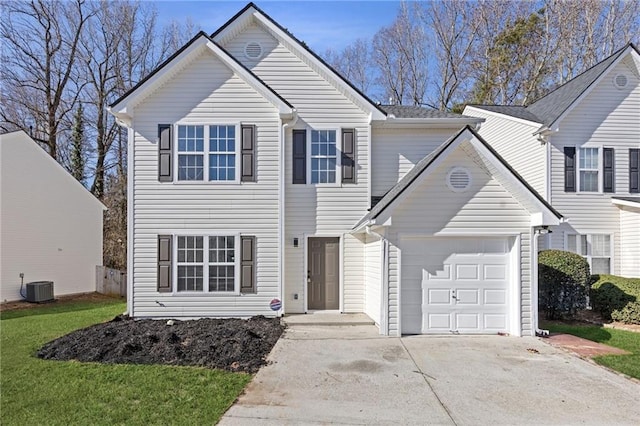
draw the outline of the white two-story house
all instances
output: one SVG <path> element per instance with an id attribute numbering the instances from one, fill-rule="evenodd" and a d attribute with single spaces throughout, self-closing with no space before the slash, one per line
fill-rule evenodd
<path id="1" fill-rule="evenodd" d="M 212 35 L 200 33 L 113 105 L 110 111 L 129 132 L 128 313 L 137 318 L 172 318 L 272 316 L 326 310 L 345 313 L 365 313 L 375 321 L 382 334 L 421 333 L 507 333 L 529 336 L 537 331 L 536 293 L 537 235 L 560 223 L 562 217 L 494 152 L 473 130 L 483 119 L 408 107 L 378 105 L 367 98 L 280 25 L 253 4 L 249 4 Z"/>
<path id="2" fill-rule="evenodd" d="M 594 274 L 607 273 L 640 278 L 640 55 L 636 46 L 629 44 L 593 67 L 526 107 L 473 105 L 466 107 L 463 114 L 485 119 L 478 133 L 548 202 L 565 217 L 565 222 L 542 242 L 543 247 L 573 251 L 586 257 Z"/>

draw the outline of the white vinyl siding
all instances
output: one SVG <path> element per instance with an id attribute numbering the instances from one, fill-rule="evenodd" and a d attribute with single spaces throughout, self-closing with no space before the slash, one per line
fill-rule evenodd
<path id="1" fill-rule="evenodd" d="M 278 225 L 279 128 L 280 124 L 277 110 L 252 88 L 209 52 L 205 52 L 178 73 L 175 77 L 144 100 L 135 110 L 134 120 L 133 163 L 133 219 L 133 269 L 130 273 L 134 281 L 133 314 L 137 317 L 187 317 L 220 316 L 246 317 L 259 314 L 270 316 L 276 315 L 269 308 L 269 302 L 279 296 L 278 267 L 279 246 Z M 209 295 L 158 293 L 156 280 L 157 262 L 157 235 L 235 235 L 239 234 L 256 236 L 256 270 L 257 290 L 255 294 L 213 296 Z M 235 123 L 256 125 L 256 182 L 233 185 L 214 185 L 197 182 L 158 182 L 158 168 L 157 124 L 163 123 L 200 124 Z"/>
<path id="2" fill-rule="evenodd" d="M 513 168 L 542 196 L 546 197 L 546 165 L 545 160 L 547 148 L 532 134 L 539 129 L 540 125 L 536 123 L 512 120 L 509 116 L 492 113 L 477 108 L 467 107 L 462 114 L 477 117 L 484 118 L 485 122 L 480 125 L 479 133 L 498 153 Z"/>
<path id="3" fill-rule="evenodd" d="M 342 236 L 342 285 L 341 303 L 345 312 L 364 312 L 364 259 L 363 244 L 355 237 L 348 235 L 354 225 L 366 212 L 369 205 L 368 176 L 369 160 L 368 147 L 370 135 L 369 116 L 315 70 L 297 49 L 277 40 L 256 25 L 250 25 L 225 43 L 224 47 L 248 67 L 261 79 L 295 107 L 299 118 L 295 129 L 306 129 L 308 139 L 312 129 L 336 129 L 336 141 L 340 141 L 340 129 L 355 129 L 357 159 L 356 164 L 356 184 L 341 185 L 338 174 L 334 185 L 292 185 L 292 129 L 286 129 L 285 176 L 285 288 L 283 296 L 287 313 L 304 312 L 306 292 L 305 246 L 293 247 L 293 237 L 306 242 L 306 237 L 319 236 Z M 264 54 L 259 60 L 249 60 L 244 55 L 244 47 L 248 41 L 256 41 L 261 44 Z M 307 148 L 307 156 L 312 152 Z"/>
<path id="4" fill-rule="evenodd" d="M 494 178 L 488 172 L 485 168 L 477 164 L 465 151 L 464 145 L 454 151 L 422 181 L 394 212 L 388 238 L 392 242 L 390 272 L 390 319 L 390 335 L 399 333 L 397 304 L 401 302 L 398 297 L 402 271 L 398 271 L 399 257 L 403 256 L 400 239 L 402 235 L 424 236 L 483 237 L 498 235 L 520 237 L 520 285 L 522 335 L 533 335 L 531 316 L 531 288 L 530 213 Z M 456 166 L 466 167 L 472 174 L 472 183 L 470 189 L 463 193 L 454 193 L 446 186 L 446 176 L 449 170 Z M 434 199 L 438 204 L 438 209 L 431 214 L 424 213 L 433 210 Z"/>
<path id="5" fill-rule="evenodd" d="M 640 208 L 633 208 L 624 206 L 620 206 L 620 233 L 621 237 L 620 246 L 621 259 L 620 275 L 627 277 L 631 277 L 640 278 Z"/>
<path id="6" fill-rule="evenodd" d="M 621 251 L 620 216 L 619 209 L 611 203 L 611 196 L 629 196 L 629 167 L 629 148 L 640 148 L 640 80 L 625 62 L 621 62 L 608 72 L 599 83 L 559 124 L 560 131 L 551 137 L 551 153 L 552 205 L 570 221 L 561 225 L 550 236 L 551 248 L 564 249 L 566 234 L 606 234 L 613 236 L 613 255 L 612 274 L 621 274 Z M 564 155 L 563 151 L 565 146 L 574 146 L 578 148 L 596 148 L 609 147 L 614 148 L 615 193 L 565 193 L 564 188 Z M 616 88 L 612 83 L 613 76 L 623 72 L 630 80 L 628 86 L 622 90 Z"/>
<path id="7" fill-rule="evenodd" d="M 380 324 L 382 285 L 383 280 L 381 267 L 382 263 L 382 245 L 381 240 L 367 242 L 364 249 L 365 255 L 365 301 L 364 312 L 378 324 Z"/>
<path id="8" fill-rule="evenodd" d="M 0 302 L 20 300 L 20 273 L 24 273 L 24 283 L 39 281 L 54 281 L 54 297 L 71 294 L 93 292 L 96 288 L 96 265 L 102 265 L 102 229 L 103 207 L 97 199 L 22 131 L 0 135 Z"/>
<path id="9" fill-rule="evenodd" d="M 400 129 L 378 128 L 373 127 L 372 132 L 372 188 L 371 195 L 376 196 L 382 196 L 391 188 L 410 170 L 423 158 L 434 150 L 457 132 L 459 128 Z"/>

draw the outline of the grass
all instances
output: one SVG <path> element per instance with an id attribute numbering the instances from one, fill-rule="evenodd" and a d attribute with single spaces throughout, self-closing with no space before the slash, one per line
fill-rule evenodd
<path id="1" fill-rule="evenodd" d="M 81 302 L 46 306 L 25 310 L 1 312 L 0 317 L 0 424 L 5 425 L 52 425 L 123 424 L 132 425 L 215 424 L 244 388 L 250 379 L 251 375 L 198 368 L 165 366 L 117 365 L 42 360 L 35 357 L 35 353 L 44 343 L 77 329 L 108 320 L 124 311 L 126 305 L 119 301 Z"/>
<path id="2" fill-rule="evenodd" d="M 587 326 L 579 325 L 572 325 L 553 323 L 547 323 L 543 326 L 553 332 L 564 333 L 573 335 L 593 341 L 622 349 L 631 352 L 631 355 L 609 355 L 594 357 L 594 361 L 607 367 L 635 378 L 640 379 L 640 333 L 616 329 L 605 328 L 600 326 L 591 325 Z"/>

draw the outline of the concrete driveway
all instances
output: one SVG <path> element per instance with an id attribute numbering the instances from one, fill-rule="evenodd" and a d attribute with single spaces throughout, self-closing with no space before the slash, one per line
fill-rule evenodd
<path id="1" fill-rule="evenodd" d="M 222 418 L 220 425 L 269 424 L 421 424 L 493 425 L 550 424 L 637 425 L 640 418 L 640 384 L 553 347 L 535 338 L 517 338 L 493 336 L 467 337 L 463 336 L 439 337 L 420 336 L 400 338 L 379 337 L 374 326 L 327 327 L 313 326 L 292 326 L 276 345 L 270 357 L 273 363 L 260 371 L 239 400 Z"/>

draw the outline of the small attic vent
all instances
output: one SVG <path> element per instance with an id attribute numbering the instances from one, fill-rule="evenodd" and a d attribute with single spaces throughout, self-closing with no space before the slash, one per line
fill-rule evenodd
<path id="1" fill-rule="evenodd" d="M 253 60 L 261 58 L 263 53 L 262 47 L 259 42 L 251 41 L 253 42 L 248 42 L 245 46 L 244 50 L 245 54 L 246 57 Z"/>
<path id="2" fill-rule="evenodd" d="M 462 167 L 454 167 L 448 172 L 446 180 L 447 185 L 452 191 L 457 192 L 464 192 L 470 187 L 471 183 L 471 177 L 470 173 L 466 168 Z"/>
<path id="3" fill-rule="evenodd" d="M 621 89 L 625 88 L 626 87 L 628 83 L 628 79 L 626 75 L 622 74 L 617 74 L 614 78 L 614 84 L 616 88 Z"/>

